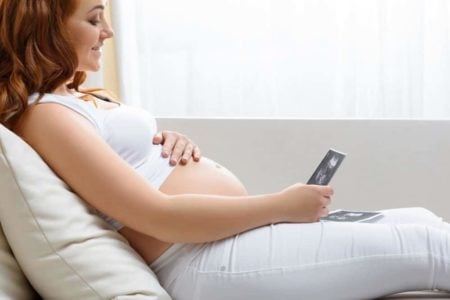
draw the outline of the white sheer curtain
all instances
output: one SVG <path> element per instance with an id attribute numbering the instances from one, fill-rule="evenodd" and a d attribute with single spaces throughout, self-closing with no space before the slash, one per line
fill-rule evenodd
<path id="1" fill-rule="evenodd" d="M 171 116 L 311 118 L 405 118 L 450 119 L 450 1 L 446 0 L 165 0 L 115 0 L 111 2 L 119 58 L 120 86 L 124 101 L 146 107 L 158 116 Z"/>

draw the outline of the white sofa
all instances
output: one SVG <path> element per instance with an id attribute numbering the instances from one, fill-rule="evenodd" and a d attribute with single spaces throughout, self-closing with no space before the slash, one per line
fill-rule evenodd
<path id="1" fill-rule="evenodd" d="M 446 173 L 450 165 L 447 155 L 450 145 L 450 121 L 304 120 L 159 119 L 160 128 L 173 129 L 187 134 L 199 144 L 204 154 L 226 166 L 244 182 L 251 194 L 275 191 L 297 181 L 306 181 L 330 146 L 349 154 L 332 182 L 336 192 L 332 208 L 373 209 L 406 206 L 425 206 L 450 221 L 450 205 L 444 192 L 449 182 Z M 14 283 L 17 288 L 27 289 L 27 299 L 34 294 L 20 269 L 44 298 L 63 299 L 71 298 L 78 299 L 169 299 L 150 271 L 120 237 L 112 231 L 52 173 L 33 151 L 19 139 L 0 127 L 0 221 L 12 250 L 2 239 L 0 257 L 8 272 L 1 272 L 0 290 L 17 295 L 21 292 L 10 288 Z M 450 298 L 449 294 L 434 292 L 399 293 L 390 299 L 423 299 Z M 94 262 L 103 267 L 92 268 Z M 13 253 L 19 264 L 14 264 Z M 124 276 L 134 280 L 123 280 Z"/>
<path id="2" fill-rule="evenodd" d="M 450 120 L 436 121 L 404 120 L 313 120 L 213 119 L 159 118 L 158 123 L 160 129 L 172 129 L 185 133 L 199 144 L 204 155 L 218 161 L 237 175 L 247 187 L 250 193 L 260 193 L 276 191 L 296 181 L 306 182 L 323 156 L 330 147 L 346 152 L 347 156 L 330 184 L 336 189 L 331 209 L 343 208 L 348 209 L 375 210 L 387 208 L 419 206 L 428 208 L 448 221 L 450 220 L 450 196 L 445 192 L 450 182 Z M 450 299 L 450 294 L 434 292 L 417 292 L 394 295 L 391 299 L 430 299 L 443 298 Z"/>
<path id="3" fill-rule="evenodd" d="M 121 235 L 114 231 L 110 225 L 96 215 L 95 210 L 73 192 L 46 164 L 29 145 L 13 133 L 0 124 L 0 299 L 86 299 L 106 299 L 123 300 L 128 299 L 169 300 L 170 296 L 160 285 L 154 273 Z"/>

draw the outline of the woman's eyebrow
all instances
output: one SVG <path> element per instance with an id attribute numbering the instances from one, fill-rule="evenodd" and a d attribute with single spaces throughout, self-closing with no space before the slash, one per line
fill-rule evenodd
<path id="1" fill-rule="evenodd" d="M 97 9 L 101 9 L 104 10 L 105 8 L 105 6 L 103 5 L 98 5 L 94 7 L 87 13 L 89 13 Z"/>

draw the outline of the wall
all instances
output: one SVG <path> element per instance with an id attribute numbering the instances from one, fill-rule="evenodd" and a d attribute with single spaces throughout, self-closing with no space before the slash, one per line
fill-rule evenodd
<path id="1" fill-rule="evenodd" d="M 294 182 L 306 182 L 330 146 L 348 154 L 331 183 L 335 190 L 332 208 L 359 209 L 376 210 L 386 208 L 413 206 L 425 206 L 450 221 L 450 196 L 447 191 L 450 183 L 448 172 L 450 168 L 450 121 L 386 120 L 267 120 L 257 119 L 251 120 L 229 119 L 159 119 L 160 129 L 172 129 L 188 134 L 201 148 L 204 155 L 213 159 L 227 167 L 241 179 L 251 193 L 261 193 L 274 192 Z"/>

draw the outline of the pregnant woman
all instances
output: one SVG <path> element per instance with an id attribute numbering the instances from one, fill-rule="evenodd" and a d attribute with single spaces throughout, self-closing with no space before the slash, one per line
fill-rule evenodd
<path id="1" fill-rule="evenodd" d="M 450 226 L 432 213 L 422 208 L 389 210 L 381 221 L 373 224 L 320 222 L 320 218 L 326 215 L 333 191 L 329 186 L 295 184 L 277 193 L 249 196 L 240 181 L 223 167 L 209 159 L 173 166 L 161 154 L 162 146 L 151 141 L 157 130 L 154 118 L 147 111 L 110 101 L 98 93 L 85 91 L 80 88 L 86 72 L 99 70 L 103 42 L 114 35 L 104 18 L 105 0 L 0 0 L 0 122 L 19 135 L 33 147 L 56 173 L 81 197 L 98 210 L 98 214 L 120 232 L 155 271 L 163 285 L 174 299 L 214 300 L 219 299 L 359 299 L 374 298 L 394 292 L 423 289 L 450 289 Z M 192 154 L 192 144 L 188 142 L 184 153 Z"/>

